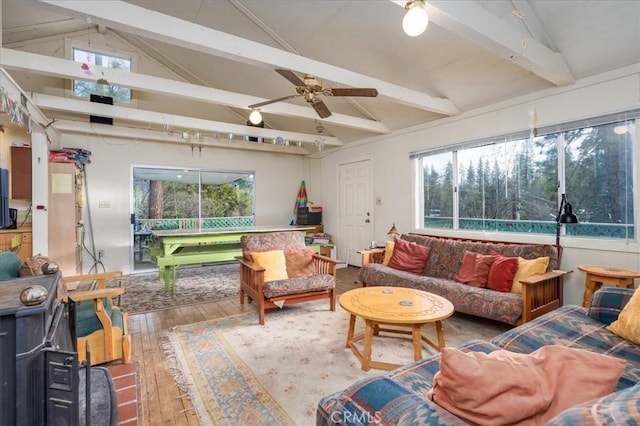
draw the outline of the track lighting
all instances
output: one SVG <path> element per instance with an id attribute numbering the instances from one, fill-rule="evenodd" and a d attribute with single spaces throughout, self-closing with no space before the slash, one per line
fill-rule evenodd
<path id="1" fill-rule="evenodd" d="M 403 29 L 406 34 L 412 37 L 418 36 L 424 32 L 428 26 L 429 20 L 425 7 L 425 0 L 409 0 L 405 6 L 407 10 L 402 23 Z"/>
<path id="2" fill-rule="evenodd" d="M 253 108 L 249 116 L 249 120 L 252 124 L 257 125 L 261 123 L 263 118 L 259 110 Z"/>

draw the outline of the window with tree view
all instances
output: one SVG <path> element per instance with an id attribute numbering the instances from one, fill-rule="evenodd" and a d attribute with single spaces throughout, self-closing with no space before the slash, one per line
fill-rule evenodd
<path id="1" fill-rule="evenodd" d="M 123 87 L 110 85 L 103 77 L 95 73 L 94 67 L 97 66 L 131 72 L 131 59 L 118 57 L 76 48 L 73 48 L 73 60 L 82 64 L 81 66 L 87 76 L 88 80 L 73 80 L 73 95 L 75 96 L 88 98 L 91 94 L 112 97 L 114 102 L 127 103 L 131 103 L 132 97 L 131 89 Z"/>
<path id="2" fill-rule="evenodd" d="M 424 227 L 505 232 L 555 234 L 560 195 L 565 193 L 580 223 L 563 226 L 567 235 L 635 239 L 633 187 L 634 150 L 635 120 L 623 120 L 588 126 L 574 127 L 569 125 L 556 131 L 540 132 L 539 136 L 532 137 L 522 134 L 480 141 L 444 151 L 423 152 L 412 155 L 418 162 L 421 175 L 423 203 L 419 203 Z"/>
<path id="3" fill-rule="evenodd" d="M 250 172 L 235 172 L 231 171 L 170 169 L 135 167 L 133 173 L 134 178 L 135 230 L 168 229 L 192 229 L 242 227 L 254 225 L 254 174 Z"/>

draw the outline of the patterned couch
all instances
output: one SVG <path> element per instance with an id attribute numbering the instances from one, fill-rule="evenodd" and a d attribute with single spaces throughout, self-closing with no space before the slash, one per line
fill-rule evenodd
<path id="1" fill-rule="evenodd" d="M 543 346 L 552 344 L 587 350 L 627 360 L 626 365 L 614 392 L 601 398 L 575 405 L 556 416 L 548 425 L 638 424 L 640 417 L 640 346 L 611 333 L 605 327 L 617 318 L 618 314 L 633 294 L 633 290 L 609 287 L 596 291 L 590 309 L 576 306 L 564 306 L 527 323 L 502 333 L 490 341 L 473 340 L 459 347 L 464 351 L 481 351 L 487 353 L 503 348 L 517 353 L 530 353 Z M 440 354 L 413 363 L 382 376 L 366 378 L 353 384 L 343 391 L 325 397 L 318 403 L 316 425 L 352 424 L 357 425 L 373 423 L 385 425 L 463 425 L 467 423 L 428 399 L 425 394 L 431 389 L 435 373 L 439 370 Z"/>
<path id="2" fill-rule="evenodd" d="M 391 268 L 382 264 L 384 249 L 367 250 L 363 252 L 362 268 L 359 272 L 359 278 L 364 286 L 390 286 L 409 287 L 438 294 L 452 302 L 456 311 L 512 324 L 525 323 L 563 305 L 562 281 L 566 272 L 559 270 L 561 258 L 561 250 L 559 246 L 539 244 L 508 243 L 480 240 L 467 240 L 410 233 L 400 236 L 404 240 L 423 245 L 431 249 L 422 275 Z M 531 259 L 546 256 L 550 259 L 546 273 L 522 281 L 522 293 L 500 292 L 485 288 L 475 287 L 457 282 L 454 278 L 460 268 L 465 251 L 470 251 L 481 254 L 499 253 L 504 256 Z"/>

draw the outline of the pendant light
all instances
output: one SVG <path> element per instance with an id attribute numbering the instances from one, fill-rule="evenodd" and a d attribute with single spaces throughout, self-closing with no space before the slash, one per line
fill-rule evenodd
<path id="1" fill-rule="evenodd" d="M 262 121 L 262 116 L 259 110 L 255 109 L 253 109 L 250 114 L 249 116 L 249 120 L 252 124 L 257 125 L 261 123 Z"/>
<path id="2" fill-rule="evenodd" d="M 405 6 L 407 10 L 402 23 L 403 29 L 406 34 L 412 37 L 420 36 L 427 28 L 429 21 L 428 15 L 425 8 L 425 4 L 424 0 L 409 0 Z"/>

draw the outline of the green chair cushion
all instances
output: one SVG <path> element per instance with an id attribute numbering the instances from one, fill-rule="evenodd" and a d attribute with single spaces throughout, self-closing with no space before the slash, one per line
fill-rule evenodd
<path id="1" fill-rule="evenodd" d="M 75 303 L 76 311 L 76 332 L 78 337 L 84 337 L 94 332 L 102 329 L 102 325 L 99 320 L 96 314 L 93 300 L 88 300 Z M 111 318 L 113 325 L 122 328 L 122 314 L 118 309 L 114 310 L 109 302 L 108 298 L 103 298 L 102 301 L 105 311 Z M 115 325 L 117 320 L 119 321 L 119 325 Z"/>
<path id="2" fill-rule="evenodd" d="M 0 252 L 0 281 L 10 280 L 19 277 L 19 271 L 22 261 L 14 252 Z"/>

